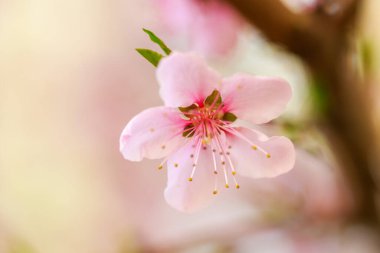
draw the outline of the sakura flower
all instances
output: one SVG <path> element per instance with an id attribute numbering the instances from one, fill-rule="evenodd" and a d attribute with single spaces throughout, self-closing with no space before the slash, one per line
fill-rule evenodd
<path id="1" fill-rule="evenodd" d="M 168 30 L 176 34 L 181 34 L 188 43 L 190 48 L 208 56 L 215 56 L 224 55 L 230 52 L 236 46 L 238 39 L 239 31 L 241 31 L 244 23 L 238 13 L 232 8 L 222 1 L 218 0 L 210 0 L 206 1 L 198 0 L 153 0 L 160 16 L 160 20 Z"/>
<path id="2" fill-rule="evenodd" d="M 269 137 L 253 129 L 239 126 L 237 119 L 257 124 L 263 124 L 279 116 L 284 110 L 292 94 L 290 86 L 283 79 L 238 74 L 222 80 L 218 74 L 207 66 L 203 59 L 194 54 L 173 52 L 170 56 L 163 58 L 158 66 L 157 77 L 160 87 L 160 93 L 165 105 L 147 109 L 137 115 L 127 124 L 120 137 L 120 150 L 126 160 L 139 161 L 145 158 L 153 159 L 164 158 L 158 166 L 161 170 L 166 163 L 168 176 L 168 181 L 164 196 L 168 203 L 175 208 L 189 212 L 204 207 L 222 187 L 228 188 L 233 185 L 239 189 L 238 175 L 255 178 L 274 177 L 292 169 L 295 161 L 295 153 L 293 145 L 287 138 L 278 136 Z"/>

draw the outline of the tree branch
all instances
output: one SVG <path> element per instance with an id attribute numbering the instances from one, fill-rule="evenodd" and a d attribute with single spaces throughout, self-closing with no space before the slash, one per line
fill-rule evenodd
<path id="1" fill-rule="evenodd" d="M 376 148 L 375 132 L 372 120 L 368 93 L 358 73 L 357 65 L 353 64 L 352 57 L 353 48 L 350 34 L 355 22 L 359 7 L 359 0 L 326 0 L 322 2 L 315 12 L 306 14 L 295 14 L 288 9 L 278 0 L 226 0 L 233 6 L 267 37 L 270 41 L 281 45 L 289 51 L 299 56 L 308 66 L 314 77 L 319 80 L 318 84 L 326 92 L 328 107 L 321 122 L 335 138 L 328 138 L 333 146 L 339 143 L 341 147 L 337 155 L 341 162 L 357 204 L 356 219 L 365 223 L 379 226 L 379 219 L 376 207 L 376 195 L 377 189 L 376 180 L 372 177 L 374 169 L 379 169 L 380 165 L 379 158 L 373 163 L 373 152 Z"/>

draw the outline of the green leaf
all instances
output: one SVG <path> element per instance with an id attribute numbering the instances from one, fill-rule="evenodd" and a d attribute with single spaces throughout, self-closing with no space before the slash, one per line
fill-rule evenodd
<path id="1" fill-rule="evenodd" d="M 169 55 L 171 53 L 171 49 L 168 48 L 164 42 L 151 31 L 146 29 L 143 29 L 144 32 L 148 34 L 151 40 L 152 41 L 158 45 L 159 45 L 162 50 L 167 54 L 165 55 Z"/>
<path id="2" fill-rule="evenodd" d="M 185 113 L 198 108 L 199 107 L 195 104 L 192 104 L 192 105 L 185 107 L 178 107 L 178 108 L 181 112 Z"/>
<path id="3" fill-rule="evenodd" d="M 220 94 L 219 91 L 215 90 L 205 99 L 204 104 L 210 106 L 217 107 L 222 103 L 222 99 Z"/>
<path id="4" fill-rule="evenodd" d="M 156 67 L 157 67 L 160 61 L 163 57 L 161 54 L 152 50 L 148 49 L 137 48 L 136 51 L 146 59 L 152 64 Z"/>
<path id="5" fill-rule="evenodd" d="M 360 44 L 360 52 L 361 60 L 363 65 L 364 71 L 368 73 L 369 72 L 373 71 L 375 66 L 375 59 L 374 54 L 375 56 L 374 47 L 371 42 L 372 41 L 367 40 L 363 40 Z"/>
<path id="6" fill-rule="evenodd" d="M 226 121 L 233 122 L 237 119 L 237 116 L 232 113 L 228 112 L 224 113 L 224 114 L 222 118 L 222 120 Z"/>
<path id="7" fill-rule="evenodd" d="M 188 138 L 193 136 L 195 132 L 194 132 L 192 128 L 195 126 L 192 124 L 188 124 L 190 125 L 185 126 L 182 136 L 183 134 L 183 137 L 188 137 Z"/>
<path id="8" fill-rule="evenodd" d="M 315 111 L 317 113 L 321 116 L 326 114 L 327 111 L 329 106 L 329 94 L 327 88 L 326 90 L 326 86 L 325 82 L 322 78 L 314 77 L 311 84 L 310 89 L 310 95 L 312 104 Z"/>

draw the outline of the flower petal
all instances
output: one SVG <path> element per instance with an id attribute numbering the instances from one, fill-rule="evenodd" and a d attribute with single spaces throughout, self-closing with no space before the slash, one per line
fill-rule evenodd
<path id="1" fill-rule="evenodd" d="M 206 206 L 209 201 L 213 198 L 214 182 L 216 175 L 213 174 L 213 163 L 211 151 L 209 148 L 200 150 L 199 158 L 197 164 L 196 170 L 192 182 L 188 182 L 193 169 L 194 158 L 191 157 L 192 153 L 196 157 L 196 148 L 193 141 L 169 157 L 167 164 L 168 170 L 168 180 L 164 195 L 167 202 L 173 207 L 184 212 L 193 212 Z"/>
<path id="2" fill-rule="evenodd" d="M 221 81 L 216 72 L 208 67 L 202 58 L 192 53 L 182 53 L 174 52 L 170 55 L 162 59 L 157 69 L 157 78 L 160 85 L 160 94 L 166 106 L 177 107 L 184 106 L 188 106 L 194 103 L 201 103 L 206 97 L 212 93 L 212 91 L 220 85 Z"/>
<path id="3" fill-rule="evenodd" d="M 120 151 L 126 160 L 139 161 L 145 157 L 151 159 L 155 159 L 164 157 L 172 153 L 184 140 L 182 133 L 186 123 L 180 116 L 180 112 L 176 109 L 165 107 L 154 107 L 143 111 L 137 115 L 127 124 L 120 137 Z"/>
<path id="4" fill-rule="evenodd" d="M 265 123 L 279 116 L 285 109 L 292 95 L 291 89 L 289 85 L 285 80 L 278 78 L 253 76 L 245 74 L 237 74 L 224 80 L 221 91 L 223 100 L 226 106 L 226 110 L 236 114 L 238 118 L 250 121 L 255 124 L 260 124 Z"/>
<path id="5" fill-rule="evenodd" d="M 268 137 L 261 133 L 252 129 L 244 128 L 236 128 L 237 134 L 235 135 L 227 135 L 227 139 L 228 143 L 231 147 L 230 152 L 233 163 L 236 170 L 240 175 L 255 178 L 274 177 L 287 172 L 294 167 L 295 159 L 295 152 L 294 147 L 291 141 L 285 137 L 280 136 Z M 256 150 L 252 147 L 254 145 L 258 146 Z M 270 159 L 265 155 L 270 153 Z"/>

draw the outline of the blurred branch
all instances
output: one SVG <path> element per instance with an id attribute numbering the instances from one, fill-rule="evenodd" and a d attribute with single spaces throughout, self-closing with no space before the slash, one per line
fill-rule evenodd
<path id="1" fill-rule="evenodd" d="M 379 169 L 380 165 L 379 157 L 374 152 L 377 146 L 374 127 L 371 117 L 371 107 L 368 91 L 358 73 L 358 68 L 352 56 L 354 51 L 351 36 L 352 31 L 356 24 L 356 19 L 361 1 L 357 0 L 323 0 L 313 13 L 297 14 L 292 12 L 284 6 L 280 0 L 225 0 L 233 6 L 267 37 L 270 41 L 281 45 L 289 51 L 299 56 L 308 66 L 317 83 L 327 94 L 327 107 L 322 120 L 322 127 L 329 136 L 331 144 L 335 151 L 351 187 L 357 206 L 354 220 L 379 227 L 379 220 L 376 205 L 377 186 L 373 171 Z"/>

